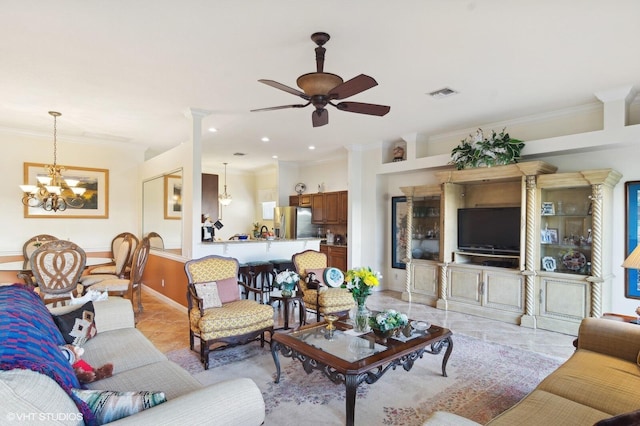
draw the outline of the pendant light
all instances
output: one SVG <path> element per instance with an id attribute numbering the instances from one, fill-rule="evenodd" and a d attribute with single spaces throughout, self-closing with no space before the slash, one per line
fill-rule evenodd
<path id="1" fill-rule="evenodd" d="M 227 163 L 223 163 L 225 167 L 224 186 L 224 193 L 220 194 L 219 195 L 219 201 L 222 206 L 227 206 L 232 202 L 232 198 L 230 194 L 227 192 L 226 175 Z"/>

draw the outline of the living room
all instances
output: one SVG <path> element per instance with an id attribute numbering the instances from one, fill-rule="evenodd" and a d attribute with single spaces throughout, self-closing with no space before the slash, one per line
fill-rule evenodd
<path id="1" fill-rule="evenodd" d="M 445 52 L 422 63 L 395 56 L 392 45 L 371 29 L 356 36 L 348 19 L 330 20 L 343 6 L 356 19 L 380 22 L 395 12 L 381 2 L 374 5 L 329 3 L 318 10 L 316 19 L 291 24 L 292 19 L 256 24 L 259 19 L 252 15 L 239 29 L 254 25 L 261 30 L 223 50 L 225 62 L 239 51 L 259 63 L 244 83 L 252 88 L 240 107 L 234 102 L 230 109 L 246 110 L 296 101 L 257 82 L 258 78 L 272 78 L 290 85 L 298 75 L 313 68 L 313 45 L 308 36 L 318 29 L 333 34 L 327 48 L 327 69 L 349 78 L 362 71 L 376 78 L 380 86 L 361 95 L 358 100 L 392 105 L 389 117 L 367 117 L 332 109 L 330 123 L 319 130 L 311 127 L 310 109 L 255 113 L 261 122 L 282 127 L 299 119 L 306 127 L 301 130 L 292 123 L 288 146 L 305 145 L 295 160 L 281 158 L 259 166 L 243 166 L 241 158 L 233 156 L 234 140 L 224 139 L 226 105 L 218 99 L 236 98 L 236 93 L 216 87 L 186 104 L 175 104 L 166 130 L 172 140 L 150 155 L 151 137 L 138 138 L 109 124 L 117 114 L 131 121 L 149 121 L 162 128 L 166 117 L 147 102 L 116 104 L 114 100 L 99 126 L 86 125 L 88 112 L 104 94 L 91 92 L 102 75 L 122 73 L 122 69 L 107 64 L 89 80 L 86 99 L 70 101 L 55 81 L 85 77 L 72 62 L 56 61 L 55 71 L 36 87 L 44 94 L 40 97 L 21 84 L 20 73 L 33 66 L 16 53 L 4 68 L 3 81 L 16 83 L 11 98 L 0 121 L 7 185 L 0 193 L 4 206 L 5 233 L 0 243 L 0 262 L 20 259 L 22 243 L 36 233 L 46 231 L 78 243 L 94 256 L 108 255 L 111 238 L 120 230 L 143 234 L 143 182 L 178 169 L 183 173 L 181 256 L 166 257 L 190 259 L 207 254 L 200 240 L 199 176 L 204 172 L 226 177 L 233 202 L 222 209 L 220 238 L 225 239 L 238 232 L 251 233 L 252 222 L 261 221 L 261 195 L 268 191 L 283 206 L 298 182 L 305 182 L 312 193 L 322 183 L 326 191 L 349 190 L 348 267 L 367 265 L 383 273 L 382 290 L 406 291 L 405 270 L 392 267 L 391 198 L 403 195 L 400 187 L 437 184 L 436 172 L 450 169 L 451 149 L 479 127 L 486 131 L 507 129 L 511 136 L 525 141 L 521 161 L 544 161 L 564 172 L 611 168 L 623 174 L 611 197 L 613 232 L 605 237 L 612 248 L 610 255 L 612 277 L 605 291 L 603 311 L 633 315 L 639 301 L 627 295 L 626 271 L 621 266 L 627 255 L 625 226 L 627 219 L 625 182 L 640 181 L 635 159 L 640 138 L 640 103 L 634 89 L 640 65 L 632 53 L 637 6 L 631 2 L 606 7 L 595 2 L 576 7 L 575 2 L 527 7 L 521 15 L 502 1 L 499 6 L 478 2 L 457 3 L 454 7 L 428 1 L 424 9 L 414 1 L 410 6 L 421 13 L 411 20 L 408 12 L 397 12 L 406 25 L 393 24 L 394 33 L 412 39 L 411 29 L 419 27 L 415 44 L 406 42 L 412 56 L 431 56 L 429 49 L 441 38 L 455 39 L 455 34 L 477 26 L 500 27 L 509 21 L 508 30 L 518 32 L 516 23 L 525 20 L 530 38 L 543 37 L 537 48 L 520 49 L 517 43 L 490 45 L 497 35 L 478 37 L 463 35 L 457 43 L 469 44 L 481 53 L 458 62 L 458 72 L 447 67 L 446 76 L 433 70 L 450 61 Z M 51 119 L 46 112 L 55 108 L 63 113 L 58 120 L 58 163 L 109 170 L 108 218 L 69 220 L 25 217 L 18 185 L 24 184 L 24 163 L 51 163 Z M 423 99 L 404 104 L 386 92 L 394 78 L 375 63 L 361 63 L 361 45 L 380 45 L 374 56 L 405 71 L 422 98 L 432 89 L 451 84 L 463 97 L 473 93 L 474 115 L 456 115 L 457 106 Z M 509 89 L 483 83 L 485 65 L 502 61 L 503 54 L 516 64 L 498 81 L 526 80 L 529 88 L 521 97 L 537 91 L 540 96 L 517 108 L 500 103 Z M 449 38 L 423 31 L 434 15 L 443 20 L 458 13 L 472 15 L 450 25 Z M 422 123 L 409 122 L 389 136 L 384 120 L 394 115 L 412 114 L 422 110 Z M 135 51 L 126 55 L 128 69 L 145 75 L 150 56 Z M 545 57 L 553 53 L 579 63 L 573 70 L 576 82 Z M 220 11 L 205 10 L 230 21 L 250 12 L 245 7 L 225 5 Z M 34 19 L 45 21 L 50 11 L 63 26 L 65 13 L 78 5 L 67 3 L 59 10 L 34 11 Z M 343 129 L 353 119 L 356 127 L 370 127 L 382 135 L 353 137 Z M 222 28 L 207 43 L 239 37 L 241 30 L 216 22 Z M 163 90 L 162 80 L 147 88 L 124 86 L 141 99 Z M 404 161 L 390 162 L 390 151 L 398 142 L 406 146 Z M 63 58 L 71 53 L 50 40 L 42 45 Z M 270 47 L 269 26 L 283 27 L 292 24 L 286 34 L 274 33 L 276 44 Z M 557 52 L 552 37 L 540 36 L 547 24 L 559 32 Z M 197 13 L 202 4 L 190 4 L 179 8 L 182 17 Z M 294 55 L 298 66 L 290 71 L 278 63 Z M 541 79 L 518 73 L 518 67 L 534 69 Z M 158 69 L 181 62 L 171 59 L 152 63 Z M 557 91 L 564 85 L 573 96 L 565 102 Z M 4 27 L 20 35 L 19 18 Z M 309 154 L 306 141 L 316 141 L 318 155 Z M 212 145 L 221 151 L 219 156 L 206 156 Z M 40 55 L 39 72 L 51 63 Z M 3 272 L 0 281 L 14 280 L 16 275 Z M 598 74 L 584 83 L 580 72 Z M 190 74 L 187 83 L 210 77 Z M 356 60 L 344 70 L 345 54 Z M 332 150 L 322 150 L 322 140 L 330 140 Z M 221 129 L 213 137 L 208 129 L 214 124 Z M 206 33 L 207 24 L 199 21 L 198 32 Z M 87 24 L 98 10 L 88 9 Z M 26 11 L 20 10 L 13 16 L 25 19 Z M 136 6 L 131 16 L 145 16 Z M 129 28 L 126 33 L 134 41 L 136 32 Z M 398 92 L 408 93 L 404 85 L 396 85 Z M 227 67 L 214 78 L 223 80 Z M 30 101 L 29 113 L 19 114 Z M 558 29 L 567 24 L 569 36 Z M 456 53 L 455 40 L 447 54 Z M 463 80 L 457 74 L 476 74 Z M 454 102 L 455 97 L 438 101 Z"/>

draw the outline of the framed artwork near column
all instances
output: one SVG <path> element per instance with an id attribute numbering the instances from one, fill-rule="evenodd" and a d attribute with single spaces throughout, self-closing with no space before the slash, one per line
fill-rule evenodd
<path id="1" fill-rule="evenodd" d="M 639 221 L 640 213 L 640 181 L 630 181 L 625 183 L 626 197 L 625 202 L 626 206 L 625 210 L 626 214 L 625 227 L 625 260 L 637 246 L 640 239 L 640 225 Z M 625 296 L 628 298 L 640 299 L 640 277 L 638 269 L 625 268 Z"/>
<path id="2" fill-rule="evenodd" d="M 392 268 L 405 269 L 406 265 L 403 261 L 406 255 L 407 243 L 407 215 L 408 211 L 406 197 L 404 196 L 392 197 L 391 215 L 392 217 L 392 236 L 391 240 Z"/>

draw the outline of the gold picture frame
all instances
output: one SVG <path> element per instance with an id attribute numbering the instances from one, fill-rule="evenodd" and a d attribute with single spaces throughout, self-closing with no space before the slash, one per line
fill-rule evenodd
<path id="1" fill-rule="evenodd" d="M 87 189 L 82 196 L 85 200 L 84 206 L 80 208 L 68 208 L 63 211 L 47 211 L 40 207 L 34 207 L 24 206 L 24 218 L 73 219 L 77 218 L 96 219 L 105 219 L 109 217 L 109 169 L 92 168 L 72 166 L 59 166 L 64 168 L 62 174 L 63 178 L 73 178 L 79 180 L 79 185 Z M 25 185 L 36 183 L 38 175 L 46 175 L 45 164 L 41 163 L 34 163 L 24 162 L 23 175 Z M 71 191 L 67 187 L 66 191 Z"/>
<path id="2" fill-rule="evenodd" d="M 178 175 L 164 175 L 164 219 L 169 220 L 180 220 L 182 216 L 182 176 Z"/>

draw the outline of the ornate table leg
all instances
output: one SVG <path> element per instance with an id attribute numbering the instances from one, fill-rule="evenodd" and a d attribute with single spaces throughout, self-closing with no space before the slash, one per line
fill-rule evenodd
<path id="1" fill-rule="evenodd" d="M 354 424 L 355 410 L 356 394 L 358 383 L 358 375 L 346 375 L 345 379 L 346 391 L 346 426 L 353 426 Z"/>
<path id="2" fill-rule="evenodd" d="M 453 347 L 453 342 L 451 338 L 452 337 L 448 337 L 442 341 L 447 343 L 447 349 L 445 353 L 443 358 L 442 369 L 442 373 L 444 377 L 447 377 L 446 370 L 446 365 L 451 354 Z"/>
<path id="3" fill-rule="evenodd" d="M 271 343 L 271 349 L 272 357 L 273 357 L 276 368 L 276 377 L 274 381 L 275 383 L 279 383 L 281 371 L 280 365 L 279 361 L 278 350 L 280 346 L 279 343 L 272 340 Z"/>

